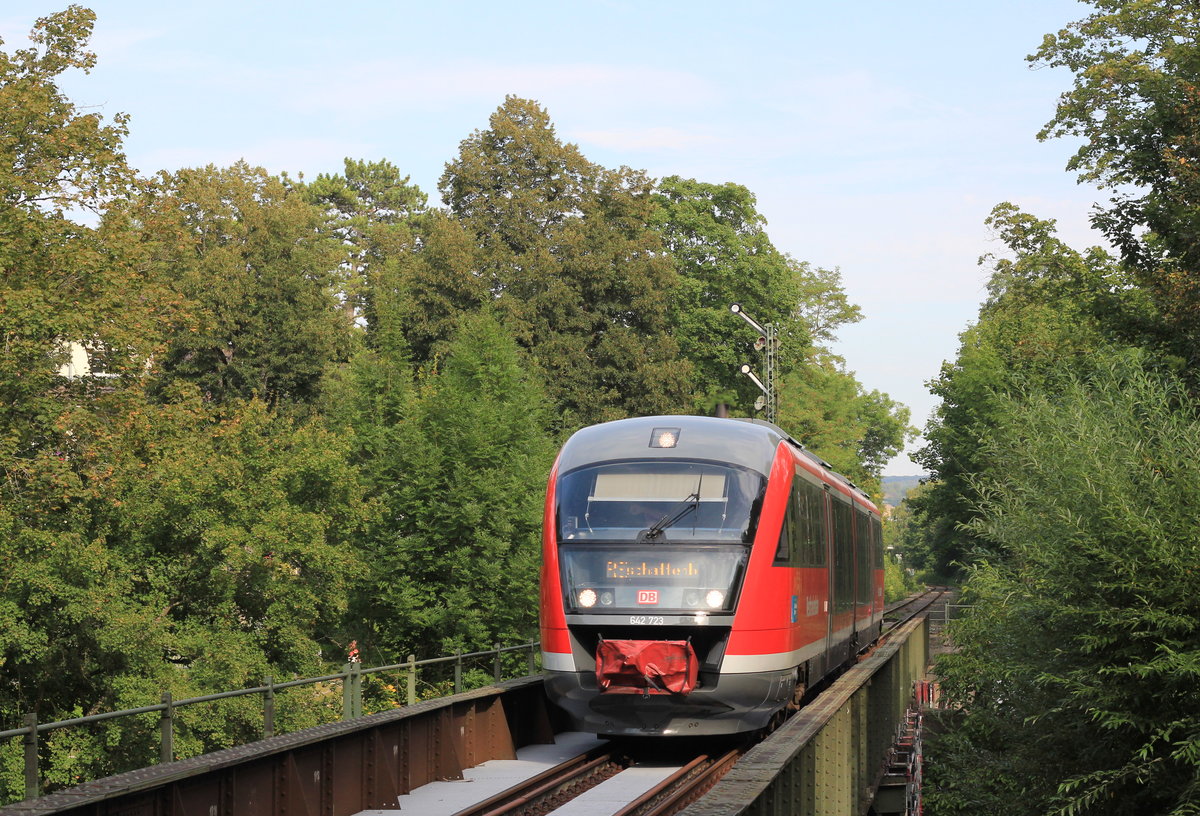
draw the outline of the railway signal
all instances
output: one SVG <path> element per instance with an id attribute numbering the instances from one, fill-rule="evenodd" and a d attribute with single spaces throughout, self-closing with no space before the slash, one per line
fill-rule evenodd
<path id="1" fill-rule="evenodd" d="M 763 397 L 755 402 L 756 410 L 766 409 L 766 420 L 776 424 L 777 404 L 777 395 L 775 385 L 775 376 L 776 358 L 778 351 L 778 341 L 775 324 L 762 325 L 746 314 L 740 304 L 735 303 L 730 305 L 730 311 L 741 318 L 759 334 L 752 347 L 757 351 L 765 351 L 766 374 L 765 383 L 754 374 L 750 365 L 746 364 L 741 366 L 740 371 L 749 377 L 763 393 Z"/>

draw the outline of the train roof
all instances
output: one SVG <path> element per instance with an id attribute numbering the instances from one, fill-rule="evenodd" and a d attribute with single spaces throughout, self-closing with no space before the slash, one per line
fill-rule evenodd
<path id="1" fill-rule="evenodd" d="M 746 467 L 767 476 L 779 442 L 787 436 L 774 426 L 731 419 L 701 416 L 652 416 L 618 420 L 583 428 L 572 435 L 564 445 L 559 460 L 559 474 L 597 462 L 636 458 L 684 458 L 728 462 Z M 651 433 L 660 428 L 678 428 L 677 443 L 672 448 L 651 447 Z"/>
<path id="2" fill-rule="evenodd" d="M 583 428 L 570 437 L 562 449 L 558 465 L 560 474 L 598 462 L 637 458 L 684 458 L 733 463 L 768 476 L 780 441 L 786 441 L 799 453 L 862 496 L 868 495 L 851 482 L 777 426 L 761 420 L 677 415 L 640 417 L 619 420 Z M 678 430 L 676 446 L 669 448 L 651 447 L 651 438 L 656 429 L 674 428 Z"/>

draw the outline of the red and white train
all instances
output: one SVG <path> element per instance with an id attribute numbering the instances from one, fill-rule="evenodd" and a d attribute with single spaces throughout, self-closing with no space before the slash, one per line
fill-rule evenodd
<path id="1" fill-rule="evenodd" d="M 852 660 L 856 652 L 878 637 L 884 604 L 880 513 L 865 494 L 775 426 L 761 421 L 689 416 L 663 416 L 621 420 L 581 429 L 566 442 L 550 475 L 545 508 L 540 610 L 546 691 L 581 730 L 608 735 L 713 735 L 758 730 L 799 699 L 803 689 Z"/>

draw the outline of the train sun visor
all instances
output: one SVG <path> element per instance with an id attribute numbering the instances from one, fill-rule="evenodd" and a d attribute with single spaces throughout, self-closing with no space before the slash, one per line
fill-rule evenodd
<path id="1" fill-rule="evenodd" d="M 689 640 L 655 641 L 618 639 L 610 640 L 600 639 L 596 653 L 597 686 L 602 693 L 653 694 L 688 694 L 696 688 L 698 679 L 698 659 Z"/>

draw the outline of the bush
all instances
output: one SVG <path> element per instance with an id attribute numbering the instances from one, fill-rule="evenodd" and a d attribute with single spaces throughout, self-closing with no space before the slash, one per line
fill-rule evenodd
<path id="1" fill-rule="evenodd" d="M 1146 369 L 1133 351 L 1113 351 L 1091 375 L 1065 377 L 1059 386 L 1005 401 L 1006 416 L 987 448 L 992 470 L 978 483 L 982 503 L 974 531 L 993 549 L 971 573 L 962 598 L 976 610 L 952 631 L 960 652 L 943 657 L 937 665 L 945 693 L 969 711 L 962 727 L 944 741 L 929 800 L 935 813 L 1195 813 L 1200 803 L 1200 575 L 1196 565 L 1200 526 L 1200 425 L 1191 400 L 1179 380 Z"/>

